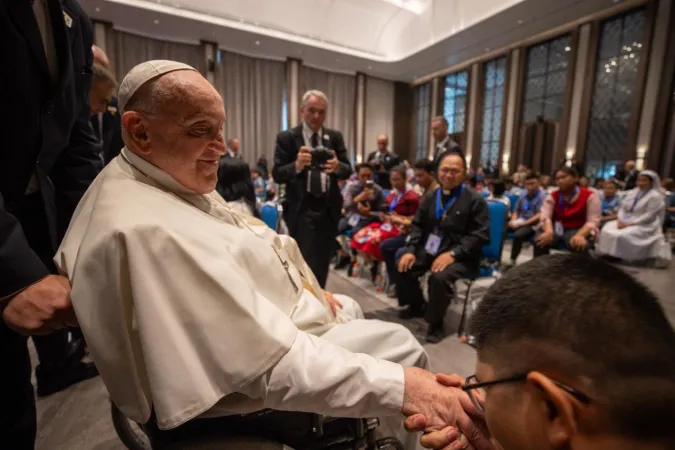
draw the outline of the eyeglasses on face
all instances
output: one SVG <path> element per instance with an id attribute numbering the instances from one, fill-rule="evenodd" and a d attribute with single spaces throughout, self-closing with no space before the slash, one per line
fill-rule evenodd
<path id="1" fill-rule="evenodd" d="M 474 406 L 481 415 L 485 414 L 484 406 L 486 395 L 486 388 L 501 384 L 516 382 L 522 382 L 527 381 L 528 373 L 520 375 L 480 383 L 475 375 L 468 377 L 461 389 L 467 393 L 471 399 Z M 575 398 L 579 401 L 585 404 L 589 404 L 591 400 L 587 395 L 561 382 L 549 378 L 556 386 Z"/>

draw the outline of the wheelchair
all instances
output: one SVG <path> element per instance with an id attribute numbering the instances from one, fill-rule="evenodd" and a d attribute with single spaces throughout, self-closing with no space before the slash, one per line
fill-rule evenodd
<path id="1" fill-rule="evenodd" d="M 222 426 L 223 421 L 218 419 L 203 419 L 207 422 L 212 421 L 211 426 L 192 431 L 183 429 L 176 434 L 173 430 L 165 431 L 159 430 L 154 422 L 154 415 L 146 425 L 139 425 L 126 418 L 111 400 L 111 411 L 113 423 L 119 438 L 129 450 L 302 450 L 403 450 L 402 442 L 392 437 L 376 439 L 375 431 L 379 424 L 378 419 L 355 419 L 333 418 L 310 413 L 299 413 L 264 410 L 249 414 L 232 416 L 226 420 L 230 423 Z M 262 428 L 266 433 L 259 433 Z"/>

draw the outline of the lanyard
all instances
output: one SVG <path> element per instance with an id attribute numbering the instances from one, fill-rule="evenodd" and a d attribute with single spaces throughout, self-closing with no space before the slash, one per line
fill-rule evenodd
<path id="1" fill-rule="evenodd" d="M 641 191 L 637 193 L 635 198 L 632 204 L 630 211 L 632 213 L 634 210 L 638 201 L 645 195 L 650 191 L 648 190 L 643 193 Z"/>
<path id="2" fill-rule="evenodd" d="M 560 191 L 559 202 L 560 214 L 564 216 L 564 211 L 567 206 L 569 206 L 572 200 L 578 194 L 579 190 L 580 189 L 576 186 L 575 186 L 573 194 L 570 198 L 570 202 L 565 202 L 563 197 L 564 197 L 563 193 L 561 192 Z"/>
<path id="3" fill-rule="evenodd" d="M 534 206 L 540 195 L 540 191 L 537 191 L 530 204 L 530 199 L 529 201 L 526 193 L 523 200 L 525 211 L 529 211 L 531 206 Z"/>
<path id="4" fill-rule="evenodd" d="M 402 199 L 406 193 L 407 191 L 405 188 L 398 198 L 394 197 L 389 207 L 389 212 L 392 213 L 395 209 L 398 204 Z"/>
<path id="5" fill-rule="evenodd" d="M 437 189 L 436 196 L 436 219 L 439 220 L 443 217 L 453 204 L 454 204 L 461 194 L 463 189 L 463 185 L 460 185 L 455 192 L 444 206 L 442 208 L 441 201 L 441 196 L 442 190 L 441 188 Z"/>
<path id="6" fill-rule="evenodd" d="M 610 209 L 611 208 L 615 208 L 617 205 L 618 199 L 615 195 L 610 202 L 606 200 L 608 199 L 603 199 L 602 204 L 602 211 L 604 212 Z"/>

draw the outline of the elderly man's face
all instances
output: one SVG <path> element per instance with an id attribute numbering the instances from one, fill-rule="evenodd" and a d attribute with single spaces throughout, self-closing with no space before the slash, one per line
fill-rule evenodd
<path id="1" fill-rule="evenodd" d="M 157 111 L 148 118 L 144 118 L 147 128 L 138 141 L 140 153 L 152 163 L 162 169 L 184 186 L 198 193 L 203 194 L 211 192 L 215 189 L 220 158 L 225 152 L 225 144 L 222 130 L 225 119 L 224 105 L 220 95 L 202 75 L 194 71 L 177 71 L 165 75 L 157 81 L 163 92 L 169 93 L 169 99 L 163 100 Z M 125 120 L 125 128 L 129 129 Z"/>
<path id="2" fill-rule="evenodd" d="M 310 96 L 305 106 L 301 108 L 301 113 L 303 120 L 309 127 L 312 131 L 317 132 L 323 125 L 326 119 L 327 105 L 324 100 L 316 96 Z"/>

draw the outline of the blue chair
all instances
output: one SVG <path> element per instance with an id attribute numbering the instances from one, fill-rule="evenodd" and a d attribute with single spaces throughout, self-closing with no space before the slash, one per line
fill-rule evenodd
<path id="1" fill-rule="evenodd" d="M 507 198 L 509 198 L 510 202 L 510 212 L 512 213 L 515 211 L 516 205 L 520 197 L 519 195 L 515 194 L 507 194 Z"/>
<path id="2" fill-rule="evenodd" d="M 279 209 L 277 205 L 266 204 L 262 206 L 260 212 L 261 220 L 269 227 L 274 231 L 278 231 L 279 227 L 280 218 Z"/>
<path id="3" fill-rule="evenodd" d="M 483 198 L 487 199 L 490 195 L 489 191 L 483 190 L 479 192 L 481 193 L 480 194 L 484 197 Z"/>
<path id="4" fill-rule="evenodd" d="M 482 258 L 478 273 L 473 278 L 463 280 L 467 286 L 467 290 L 466 295 L 463 301 L 463 306 L 458 335 L 462 336 L 467 318 L 467 308 L 472 284 L 478 279 L 492 277 L 501 264 L 501 258 L 504 242 L 505 226 L 507 215 L 507 209 L 505 204 L 497 201 L 488 201 L 489 225 L 490 242 L 482 248 Z"/>

